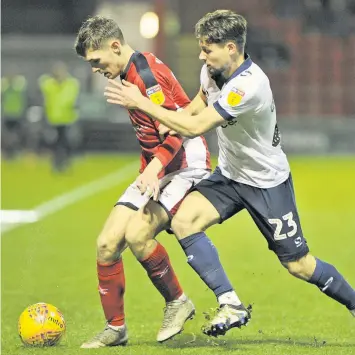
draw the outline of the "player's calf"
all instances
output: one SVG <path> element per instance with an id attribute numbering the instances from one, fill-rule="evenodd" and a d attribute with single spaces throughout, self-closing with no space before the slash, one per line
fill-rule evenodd
<path id="1" fill-rule="evenodd" d="M 286 266 L 291 274 L 308 282 L 315 285 L 325 294 L 345 306 L 354 316 L 355 310 L 355 291 L 333 265 L 327 263 L 316 258 L 309 254 L 297 261 L 284 263 L 284 266 Z"/>
<path id="2" fill-rule="evenodd" d="M 295 261 L 285 262 L 282 263 L 284 267 L 286 267 L 290 274 L 296 277 L 306 281 L 310 279 L 314 272 L 316 265 L 316 260 L 313 256 L 308 253 L 308 254 L 301 258 Z"/>
<path id="3" fill-rule="evenodd" d="M 169 217 L 163 208 L 157 203 L 150 201 L 145 208 L 139 211 L 136 216 L 131 219 L 126 231 L 126 240 L 133 253 L 141 264 L 145 269 L 149 277 L 154 285 L 164 298 L 166 305 L 162 326 L 158 333 L 157 340 L 160 342 L 166 341 L 182 331 L 185 322 L 192 317 L 195 311 L 193 303 L 185 296 L 170 262 L 169 257 L 164 247 L 153 239 L 158 232 L 165 228 L 169 221 Z"/>

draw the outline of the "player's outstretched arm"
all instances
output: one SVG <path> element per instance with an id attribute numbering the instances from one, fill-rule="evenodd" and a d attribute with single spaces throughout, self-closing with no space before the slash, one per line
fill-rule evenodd
<path id="1" fill-rule="evenodd" d="M 202 110 L 206 108 L 207 104 L 207 100 L 202 90 L 202 88 L 201 87 L 198 93 L 188 106 L 186 106 L 183 110 L 188 113 L 188 114 L 193 116 L 199 114 Z M 158 129 L 159 129 L 159 134 L 164 135 L 169 132 L 169 135 L 175 135 L 178 133 L 177 132 L 162 124 L 160 124 Z M 181 110 L 178 111 L 181 112 Z"/>
<path id="2" fill-rule="evenodd" d="M 212 129 L 225 123 L 224 118 L 212 107 L 205 107 L 200 113 L 195 116 L 191 116 L 188 112 L 183 111 L 178 112 L 167 110 L 155 104 L 142 95 L 138 87 L 123 80 L 122 85 L 112 80 L 108 80 L 113 87 L 106 87 L 105 94 L 109 103 L 117 104 L 129 109 L 139 109 L 166 126 L 174 130 L 183 136 L 190 137 L 196 137 Z"/>
<path id="3" fill-rule="evenodd" d="M 207 106 L 207 100 L 205 95 L 203 92 L 202 87 L 200 87 L 200 89 L 196 96 L 194 98 L 186 108 L 183 110 L 193 116 L 198 114 L 202 112 Z"/>

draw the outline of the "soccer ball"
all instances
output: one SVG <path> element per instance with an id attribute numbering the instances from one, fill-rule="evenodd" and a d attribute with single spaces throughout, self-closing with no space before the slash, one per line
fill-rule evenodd
<path id="1" fill-rule="evenodd" d="M 46 303 L 36 303 L 26 308 L 19 317 L 18 326 L 18 332 L 22 341 L 25 345 L 36 346 L 52 346 L 58 343 L 65 331 L 66 327 L 64 318 L 60 311 L 53 305 Z"/>

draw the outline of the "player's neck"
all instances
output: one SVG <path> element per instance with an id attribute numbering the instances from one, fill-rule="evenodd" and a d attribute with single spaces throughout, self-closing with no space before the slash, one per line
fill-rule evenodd
<path id="1" fill-rule="evenodd" d="M 121 54 L 125 62 L 125 69 L 128 64 L 131 57 L 135 52 L 129 45 L 124 45 L 124 47 L 122 49 L 122 54 Z"/>
<path id="2" fill-rule="evenodd" d="M 245 57 L 243 52 L 242 54 L 238 56 L 237 60 L 233 62 L 229 70 L 226 74 L 226 79 L 229 79 L 238 68 L 242 65 L 245 60 Z"/>

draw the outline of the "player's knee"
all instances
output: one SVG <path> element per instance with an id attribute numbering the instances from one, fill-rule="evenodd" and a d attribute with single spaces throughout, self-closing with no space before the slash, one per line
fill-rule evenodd
<path id="1" fill-rule="evenodd" d="M 122 238 L 113 231 L 105 231 L 100 234 L 97 240 L 97 257 L 98 261 L 102 263 L 106 263 L 113 262 L 119 259 L 120 255 L 123 250 L 124 243 Z"/>
<path id="2" fill-rule="evenodd" d="M 149 217 L 142 213 L 138 216 L 141 218 L 133 218 L 128 225 L 126 231 L 125 239 L 130 248 L 135 250 L 138 252 L 139 250 L 144 248 L 146 242 L 151 239 L 154 234 L 153 227 Z"/>
<path id="3" fill-rule="evenodd" d="M 314 257 L 309 254 L 307 254 L 307 255 L 295 261 L 287 262 L 286 262 L 282 264 L 286 267 L 290 274 L 298 278 L 305 280 L 309 280 L 312 275 L 314 271 L 315 265 L 315 261 Z"/>
<path id="4" fill-rule="evenodd" d="M 174 233 L 178 239 L 181 239 L 192 234 L 199 232 L 203 230 L 203 225 L 198 217 L 190 213 L 178 211 L 176 215 L 173 218 L 171 222 L 171 227 L 174 232 Z"/>

